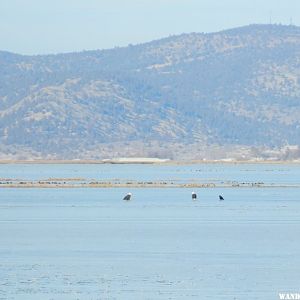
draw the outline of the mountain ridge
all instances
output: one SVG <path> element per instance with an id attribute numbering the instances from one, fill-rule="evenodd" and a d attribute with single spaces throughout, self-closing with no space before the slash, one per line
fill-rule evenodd
<path id="1" fill-rule="evenodd" d="M 119 48 L 50 55 L 26 56 L 0 51 L 0 144 L 3 158 L 9 156 L 68 158 L 103 158 L 128 155 L 137 155 L 182 158 L 210 158 L 210 149 L 223 149 L 226 157 L 229 148 L 243 148 L 249 157 L 251 148 L 261 149 L 282 148 L 288 145 L 300 145 L 300 34 L 300 28 L 295 26 L 271 25 L 250 25 L 213 33 L 194 33 L 177 35 L 146 43 Z M 201 149 L 208 149 L 205 155 Z M 192 152 L 189 145 L 194 145 Z"/>

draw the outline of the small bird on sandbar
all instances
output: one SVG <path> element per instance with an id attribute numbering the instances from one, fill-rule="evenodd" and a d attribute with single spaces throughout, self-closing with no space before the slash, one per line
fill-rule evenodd
<path id="1" fill-rule="evenodd" d="M 223 195 L 219 195 L 219 199 L 220 201 L 225 199 L 221 196 Z"/>
<path id="2" fill-rule="evenodd" d="M 192 199 L 195 200 L 197 199 L 197 195 L 193 190 L 192 195 Z"/>
<path id="3" fill-rule="evenodd" d="M 132 193 L 131 195 L 131 193 L 127 193 L 125 197 L 124 196 L 123 200 L 127 200 L 127 201 L 131 200 Z"/>

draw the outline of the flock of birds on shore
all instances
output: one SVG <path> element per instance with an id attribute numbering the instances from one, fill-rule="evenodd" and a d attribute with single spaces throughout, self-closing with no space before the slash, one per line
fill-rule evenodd
<path id="1" fill-rule="evenodd" d="M 124 200 L 128 201 L 131 200 L 132 195 L 131 193 L 127 193 L 123 199 Z M 196 200 L 197 198 L 197 194 L 194 192 L 192 192 L 192 200 Z M 219 199 L 220 201 L 224 200 L 223 196 L 221 195 L 219 195 Z"/>

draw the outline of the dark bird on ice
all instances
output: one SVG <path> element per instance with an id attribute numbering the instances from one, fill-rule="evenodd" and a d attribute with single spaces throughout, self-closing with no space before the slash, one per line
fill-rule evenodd
<path id="1" fill-rule="evenodd" d="M 197 199 L 197 194 L 194 192 L 192 192 L 192 199 L 195 200 Z"/>
<path id="2" fill-rule="evenodd" d="M 131 198 L 132 194 L 131 193 L 127 193 L 125 197 L 122 199 L 125 200 L 129 201 Z"/>
<path id="3" fill-rule="evenodd" d="M 224 200 L 224 199 L 220 194 L 219 196 L 219 200 Z"/>

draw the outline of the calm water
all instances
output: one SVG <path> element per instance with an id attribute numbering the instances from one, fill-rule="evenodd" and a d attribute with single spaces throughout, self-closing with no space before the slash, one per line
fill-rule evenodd
<path id="1" fill-rule="evenodd" d="M 208 164 L 186 165 L 96 165 L 82 165 L 77 164 L 63 165 L 56 164 L 50 165 L 37 165 L 0 165 L 0 179 L 7 179 L 42 180 L 50 178 L 80 178 L 88 180 L 112 180 L 116 179 L 145 180 L 174 180 L 172 181 L 200 180 L 213 182 L 226 181 L 251 182 L 263 182 L 267 184 L 300 184 L 300 164 L 244 164 L 240 165 L 228 164 Z"/>
<path id="2" fill-rule="evenodd" d="M 120 189 L 2 189 L 0 191 L 0 299 L 44 300 L 57 299 L 87 300 L 104 299 L 278 299 L 278 292 L 300 292 L 300 243 L 299 239 L 300 225 L 300 188 L 227 188 L 197 189 L 198 201 L 191 201 L 191 189 L 131 189 L 134 199 L 128 203 L 120 199 L 130 190 Z M 112 165 L 0 165 L 0 178 L 40 179 L 55 177 L 69 177 L 107 179 L 121 178 L 143 180 L 164 179 L 183 180 L 195 178 L 244 181 L 261 181 L 269 183 L 300 184 L 300 166 L 286 165 L 214 165 L 184 166 Z M 224 195 L 225 201 L 218 202 L 218 194 Z"/>

